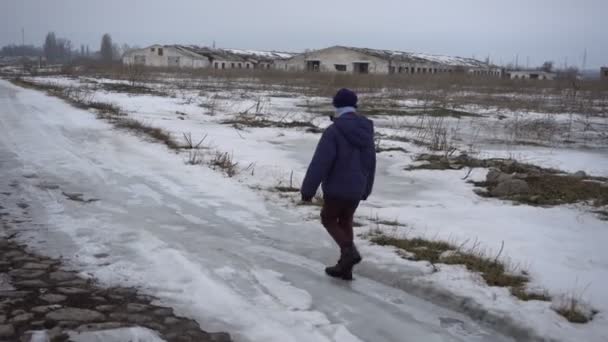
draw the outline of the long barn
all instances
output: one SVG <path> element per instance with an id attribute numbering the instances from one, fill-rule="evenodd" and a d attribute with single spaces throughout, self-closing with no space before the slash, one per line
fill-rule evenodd
<path id="1" fill-rule="evenodd" d="M 397 51 L 339 46 L 335 46 L 303 53 L 286 60 L 276 61 L 276 68 L 288 71 L 303 71 L 336 72 L 367 74 L 429 74 L 452 73 L 466 73 L 499 77 L 502 77 L 502 69 L 497 66 L 471 58 L 454 57 Z"/>

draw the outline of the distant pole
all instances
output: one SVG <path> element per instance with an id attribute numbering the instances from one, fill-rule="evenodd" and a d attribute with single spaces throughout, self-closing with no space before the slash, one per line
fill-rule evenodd
<path id="1" fill-rule="evenodd" d="M 21 31 L 22 35 L 22 46 L 25 46 L 25 37 L 24 39 L 25 35 L 24 33 L 24 29 L 23 27 Z"/>
<path id="2" fill-rule="evenodd" d="M 584 71 L 586 67 L 587 59 L 587 50 L 585 47 L 584 51 L 582 63 L 582 66 L 581 71 Z"/>
<path id="3" fill-rule="evenodd" d="M 517 70 L 519 67 L 518 62 L 519 64 L 519 54 L 516 55 L 516 59 L 515 64 Z"/>
<path id="4" fill-rule="evenodd" d="M 214 50 L 216 47 L 216 42 L 214 39 L 213 44 L 212 46 Z"/>
<path id="5" fill-rule="evenodd" d="M 526 58 L 526 68 L 529 69 L 530 59 L 528 55 Z"/>

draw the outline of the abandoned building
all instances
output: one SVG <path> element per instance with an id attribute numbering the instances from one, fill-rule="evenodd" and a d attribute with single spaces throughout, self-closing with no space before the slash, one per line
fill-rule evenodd
<path id="1" fill-rule="evenodd" d="M 141 65 L 149 67 L 182 68 L 204 68 L 210 66 L 209 59 L 205 56 L 196 53 L 189 49 L 176 45 L 153 45 L 146 48 L 128 51 L 123 57 L 123 63 L 127 65 Z"/>
<path id="2" fill-rule="evenodd" d="M 465 73 L 497 77 L 502 77 L 502 68 L 471 58 L 451 57 L 396 51 L 338 46 L 334 46 L 324 49 L 306 52 L 285 60 L 276 61 L 275 65 L 277 69 L 289 71 L 304 71 L 337 72 L 368 74 L 430 74 Z"/>
<path id="3" fill-rule="evenodd" d="M 205 47 L 178 45 L 153 45 L 146 48 L 129 51 L 123 57 L 123 63 L 127 65 L 141 65 L 149 67 L 180 68 L 197 68 L 232 69 L 271 69 L 274 65 L 275 61 L 292 57 L 294 55 L 288 53 L 246 50 L 228 49 L 221 49 Z"/>
<path id="4" fill-rule="evenodd" d="M 601 67 L 600 70 L 600 79 L 606 81 L 608 81 L 608 67 Z"/>
<path id="5" fill-rule="evenodd" d="M 553 72 L 549 72 L 540 70 L 509 70 L 505 72 L 505 77 L 509 79 L 519 79 L 542 80 L 554 80 L 557 76 L 557 74 Z"/>

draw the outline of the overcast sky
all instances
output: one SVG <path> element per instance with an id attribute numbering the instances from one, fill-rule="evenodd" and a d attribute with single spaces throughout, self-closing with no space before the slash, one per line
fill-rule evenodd
<path id="1" fill-rule="evenodd" d="M 144 46 L 155 43 L 211 45 L 215 40 L 218 47 L 285 50 L 292 51 L 325 47 L 338 44 L 356 46 L 463 56 L 484 59 L 489 55 L 494 63 L 514 62 L 517 54 L 521 65 L 537 66 L 546 60 L 553 60 L 561 67 L 567 57 L 569 65 L 581 66 L 585 49 L 587 49 L 587 68 L 595 68 L 608 63 L 608 0 L 348 0 L 214 0 L 0 0 L 0 45 L 21 42 L 21 27 L 25 30 L 26 44 L 42 44 L 46 32 L 53 31 L 59 36 L 70 39 L 74 45 L 88 44 L 97 51 L 102 33 L 109 32 L 116 43 Z"/>

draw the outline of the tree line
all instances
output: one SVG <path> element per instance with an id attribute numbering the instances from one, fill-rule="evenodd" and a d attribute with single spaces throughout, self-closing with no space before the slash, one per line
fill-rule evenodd
<path id="1" fill-rule="evenodd" d="M 0 56 L 11 57 L 44 57 L 49 64 L 63 64 L 72 62 L 78 59 L 93 59 L 109 64 L 119 59 L 126 52 L 133 48 L 126 44 L 121 46 L 113 42 L 111 36 L 107 33 L 103 35 L 100 43 L 99 50 L 91 51 L 88 45 L 81 45 L 75 48 L 70 39 L 59 37 L 53 32 L 48 32 L 45 38 L 43 46 L 39 47 L 30 45 L 15 45 L 13 44 L 5 46 L 0 49 Z"/>

